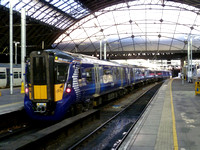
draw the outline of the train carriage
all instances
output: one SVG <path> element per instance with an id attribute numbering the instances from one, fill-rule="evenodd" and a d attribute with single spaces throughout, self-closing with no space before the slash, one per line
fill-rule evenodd
<path id="1" fill-rule="evenodd" d="M 0 67 L 0 87 L 2 88 L 6 87 L 7 83 L 7 79 L 6 70 L 5 66 L 4 68 L 2 67 Z"/>
<path id="2" fill-rule="evenodd" d="M 5 88 L 10 86 L 10 65 L 8 64 L 0 64 L 0 88 Z M 20 86 L 21 84 L 21 65 L 15 65 L 14 63 L 13 68 L 13 86 Z"/>
<path id="3" fill-rule="evenodd" d="M 145 69 L 143 68 L 135 68 L 135 66 L 125 65 L 120 64 L 108 61 L 100 60 L 94 57 L 79 54 L 75 54 L 64 52 L 57 50 L 46 50 L 44 51 L 35 51 L 30 54 L 30 59 L 27 64 L 26 71 L 27 72 L 26 79 L 27 82 L 25 91 L 26 91 L 24 102 L 24 107 L 29 116 L 34 119 L 39 120 L 48 120 L 53 121 L 60 120 L 65 117 L 68 112 L 73 110 L 80 106 L 81 107 L 85 107 L 87 110 L 90 105 L 97 106 L 103 103 L 108 100 L 112 99 L 124 94 L 128 89 L 133 89 L 134 84 L 141 82 L 145 79 L 144 75 Z"/>

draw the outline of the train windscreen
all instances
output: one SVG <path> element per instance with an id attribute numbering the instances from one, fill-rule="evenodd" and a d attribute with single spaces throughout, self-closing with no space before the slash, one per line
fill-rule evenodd
<path id="1" fill-rule="evenodd" d="M 69 65 L 70 64 L 60 63 L 55 63 L 55 82 L 56 84 L 63 83 L 66 81 L 68 73 Z"/>
<path id="2" fill-rule="evenodd" d="M 33 81 L 35 85 L 45 85 L 47 84 L 46 73 L 46 67 L 45 58 L 43 57 L 34 57 L 33 60 Z"/>

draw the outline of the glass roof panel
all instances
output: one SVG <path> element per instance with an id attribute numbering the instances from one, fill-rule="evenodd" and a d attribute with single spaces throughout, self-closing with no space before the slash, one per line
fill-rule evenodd
<path id="1" fill-rule="evenodd" d="M 20 12 L 21 10 L 21 8 L 25 7 L 27 15 L 43 22 L 61 29 L 65 29 L 71 25 L 71 20 L 79 19 L 84 17 L 90 13 L 87 9 L 82 6 L 81 3 L 80 3 L 75 0 L 44 0 L 49 3 L 49 5 L 39 0 L 12 0 L 11 3 L 12 1 L 13 10 Z M 8 8 L 9 8 L 9 4 L 10 0 L 0 0 L 0 5 L 2 5 Z M 65 21 L 65 26 L 62 22 Z M 56 7 L 57 9 L 54 8 Z"/>
<path id="2" fill-rule="evenodd" d="M 200 17 L 196 12 L 200 11 L 197 8 L 174 2 L 164 1 L 164 7 L 160 0 L 140 0 L 136 1 L 128 2 L 108 7 L 97 12 L 83 19 L 70 28 L 66 33 L 69 33 L 69 37 L 62 36 L 56 40 L 57 46 L 56 48 L 61 48 L 59 47 L 60 43 L 67 51 L 74 51 L 74 47 L 72 45 L 76 45 L 80 51 L 95 51 L 94 47 L 99 50 L 99 41 L 106 39 L 110 50 L 119 50 L 119 49 L 127 51 L 145 51 L 152 50 L 157 51 L 168 50 L 170 51 L 180 49 L 178 50 L 183 50 L 185 47 L 185 41 L 190 34 L 193 36 L 200 35 Z M 63 45 L 67 40 L 67 43 L 71 43 L 70 47 L 64 46 Z M 82 44 L 89 46 L 84 46 L 84 50 L 80 45 L 84 45 Z M 89 48 L 93 47 L 93 49 Z"/>
<path id="3" fill-rule="evenodd" d="M 54 6 L 57 7 L 62 5 L 64 3 L 61 1 L 59 1 L 55 3 Z"/>
<path id="4" fill-rule="evenodd" d="M 44 0 L 51 3 L 49 4 L 51 4 L 61 10 L 73 17 L 77 19 L 80 19 L 78 18 L 83 17 L 89 14 L 89 11 L 81 5 L 82 4 L 75 0 L 54 0 L 50 1 L 48 0 Z"/>
<path id="5" fill-rule="evenodd" d="M 1 0 L 0 3 L 0 5 L 7 6 L 9 2 L 9 0 Z"/>

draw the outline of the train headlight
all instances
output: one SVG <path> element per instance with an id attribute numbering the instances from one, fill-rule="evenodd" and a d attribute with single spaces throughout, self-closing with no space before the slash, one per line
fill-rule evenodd
<path id="1" fill-rule="evenodd" d="M 25 88 L 25 93 L 28 94 L 29 90 L 28 88 Z"/>
<path id="2" fill-rule="evenodd" d="M 70 93 L 71 92 L 71 88 L 67 87 L 69 88 L 66 88 L 66 93 Z"/>

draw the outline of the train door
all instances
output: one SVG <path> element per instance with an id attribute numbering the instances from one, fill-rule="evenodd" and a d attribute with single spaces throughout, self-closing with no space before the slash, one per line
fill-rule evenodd
<path id="1" fill-rule="evenodd" d="M 129 78 L 131 78 L 130 73 L 130 68 L 126 68 L 127 78 L 127 84 L 129 85 L 131 83 L 131 79 Z"/>
<path id="2" fill-rule="evenodd" d="M 132 68 L 128 69 L 130 70 L 130 83 L 134 83 L 134 73 L 133 75 L 134 69 Z"/>
<path id="3" fill-rule="evenodd" d="M 149 70 L 144 70 L 144 76 L 145 80 L 149 79 Z"/>
<path id="4" fill-rule="evenodd" d="M 0 87 L 6 87 L 7 82 L 6 75 L 6 68 L 0 68 Z"/>
<path id="5" fill-rule="evenodd" d="M 94 64 L 94 69 L 95 83 L 95 87 L 96 91 L 95 89 L 95 94 L 98 95 L 100 94 L 100 75 L 99 68 L 99 64 Z"/>
<path id="6" fill-rule="evenodd" d="M 6 86 L 10 86 L 10 69 L 8 68 L 6 68 L 6 74 L 7 78 L 6 76 L 7 81 Z"/>
<path id="7" fill-rule="evenodd" d="M 142 74 L 141 76 L 141 70 L 138 68 L 136 68 L 135 71 L 135 79 L 136 83 L 140 82 L 141 78 Z"/>
<path id="8" fill-rule="evenodd" d="M 124 68 L 122 66 L 120 69 L 121 81 L 121 87 L 123 87 L 124 77 Z"/>
<path id="9" fill-rule="evenodd" d="M 85 98 L 83 99 L 90 99 L 93 94 L 94 96 L 96 88 L 95 81 L 94 66 L 93 64 L 83 64 L 81 65 L 82 67 L 82 84 L 83 84 L 81 88 L 83 90 L 81 90 L 83 94 L 81 95 Z"/>
<path id="10" fill-rule="evenodd" d="M 33 101 L 38 103 L 53 102 L 54 98 L 54 86 L 53 88 L 54 82 L 54 66 L 53 62 L 54 60 L 54 56 L 44 52 L 42 53 L 38 51 L 39 52 L 35 52 L 31 53 L 30 58 L 30 74 L 32 93 L 31 92 L 32 97 L 31 98 Z"/>
<path id="11" fill-rule="evenodd" d="M 66 81 L 66 80 L 68 77 L 69 64 L 56 61 L 54 64 L 54 83 L 53 81 L 54 87 L 53 85 L 54 91 L 54 101 L 58 101 L 62 100 L 63 97 L 64 85 Z M 78 89 L 76 88 L 78 88 L 77 84 L 78 86 L 78 81 L 77 76 L 75 77 L 77 78 L 73 78 L 74 86 L 74 88 Z M 72 83 L 70 80 L 68 84 L 71 84 L 71 85 L 67 85 L 69 86 L 73 86 L 72 85 Z M 77 73 L 79 72 L 76 72 L 76 76 L 77 74 L 78 75 Z"/>
<path id="12" fill-rule="evenodd" d="M 21 69 L 19 68 L 13 68 L 14 75 L 13 78 L 13 85 L 16 86 L 20 86 L 21 84 L 21 79 L 20 75 L 21 73 Z"/>

